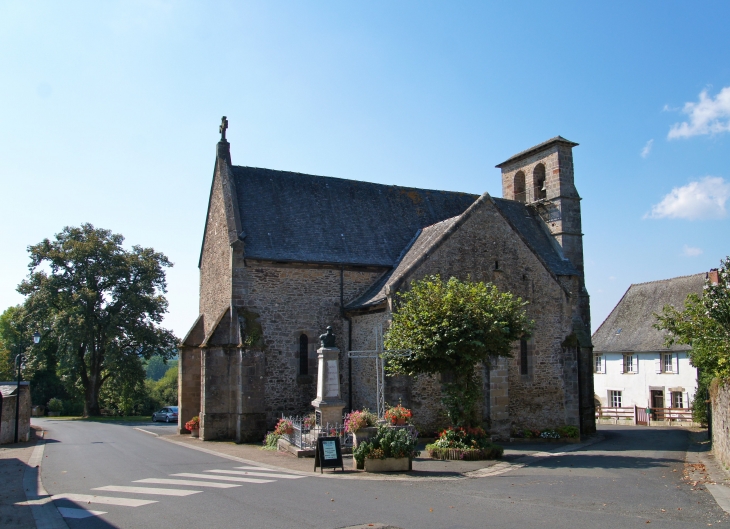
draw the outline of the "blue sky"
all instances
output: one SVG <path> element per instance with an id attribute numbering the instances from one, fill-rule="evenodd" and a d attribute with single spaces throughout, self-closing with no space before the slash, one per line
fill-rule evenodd
<path id="1" fill-rule="evenodd" d="M 559 134 L 581 145 L 574 150 L 577 189 L 582 197 L 586 282 L 591 295 L 593 329 L 601 323 L 630 284 L 706 271 L 730 253 L 730 163 L 730 66 L 730 3 L 649 1 L 640 3 L 534 2 L 134 2 L 0 2 L 0 248 L 0 310 L 23 300 L 14 289 L 27 273 L 27 247 L 67 227 L 87 222 L 124 234 L 127 243 L 155 247 L 176 263 L 168 274 L 170 311 L 165 323 L 182 337 L 197 315 L 198 257 L 221 115 L 228 116 L 233 163 L 399 185 L 501 195 L 500 172 L 494 166 L 519 151 Z"/>

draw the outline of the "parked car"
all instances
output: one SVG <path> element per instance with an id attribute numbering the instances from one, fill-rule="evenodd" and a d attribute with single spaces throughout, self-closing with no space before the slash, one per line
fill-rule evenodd
<path id="1" fill-rule="evenodd" d="M 169 423 L 178 421 L 178 406 L 170 406 L 164 408 L 159 411 L 152 414 L 152 422 L 163 421 Z"/>

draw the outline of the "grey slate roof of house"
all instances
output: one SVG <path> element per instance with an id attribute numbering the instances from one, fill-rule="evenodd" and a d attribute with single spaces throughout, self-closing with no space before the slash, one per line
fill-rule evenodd
<path id="1" fill-rule="evenodd" d="M 4 397 L 8 397 L 16 395 L 17 387 L 17 382 L 13 382 L 7 381 L 9 382 L 0 382 L 0 394 Z M 26 386 L 30 383 L 26 381 L 21 381 L 21 386 Z"/>
<path id="2" fill-rule="evenodd" d="M 594 352 L 610 352 L 669 351 L 688 350 L 689 346 L 676 344 L 669 348 L 664 345 L 665 332 L 654 328 L 656 321 L 653 313 L 660 313 L 665 305 L 671 305 L 682 311 L 687 295 L 691 293 L 701 294 L 705 283 L 706 273 L 701 273 L 688 276 L 631 285 L 614 309 L 593 335 Z"/>
<path id="3" fill-rule="evenodd" d="M 479 196 L 466 193 L 409 188 L 251 167 L 232 166 L 247 258 L 285 261 L 393 267 L 418 230 L 463 213 Z"/>
<path id="4" fill-rule="evenodd" d="M 492 198 L 497 208 L 548 269 L 556 275 L 575 275 L 579 273 L 569 261 L 563 257 L 560 247 L 554 242 L 534 210 L 524 204 L 509 200 Z M 410 245 L 405 250 L 394 269 L 382 277 L 360 297 L 348 304 L 346 308 L 351 310 L 375 305 L 385 300 L 387 296 L 387 287 L 397 285 L 414 264 L 432 251 L 442 238 L 460 219 L 463 214 L 427 227 L 420 231 Z"/>

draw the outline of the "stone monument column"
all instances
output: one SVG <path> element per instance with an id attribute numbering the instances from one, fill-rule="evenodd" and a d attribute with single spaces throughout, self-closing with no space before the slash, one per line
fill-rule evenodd
<path id="1" fill-rule="evenodd" d="M 321 347 L 317 350 L 318 364 L 317 398 L 311 402 L 315 409 L 315 414 L 318 425 L 337 424 L 342 424 L 342 411 L 346 404 L 341 398 L 341 392 L 339 378 L 339 348 L 335 347 L 335 336 L 332 332 L 332 327 L 327 327 L 327 333 L 320 336 Z"/>

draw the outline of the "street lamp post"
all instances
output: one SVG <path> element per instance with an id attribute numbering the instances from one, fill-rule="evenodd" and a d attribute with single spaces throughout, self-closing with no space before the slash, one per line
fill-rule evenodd
<path id="1" fill-rule="evenodd" d="M 19 420 L 20 402 L 21 394 L 20 390 L 21 374 L 22 352 L 16 356 L 17 372 L 16 406 L 15 415 L 15 424 L 14 443 L 18 443 L 19 437 Z M 41 337 L 40 333 L 36 331 L 33 335 L 33 344 L 39 344 Z"/>

